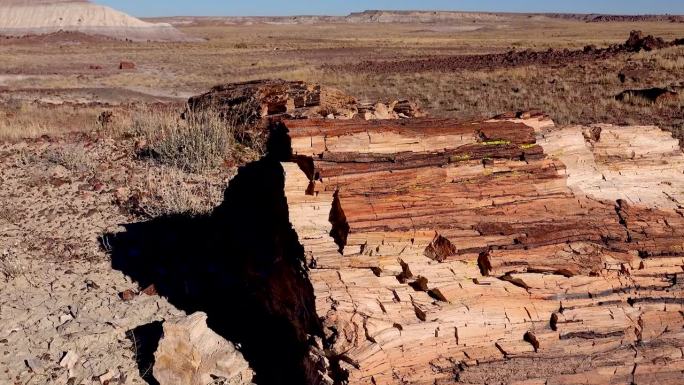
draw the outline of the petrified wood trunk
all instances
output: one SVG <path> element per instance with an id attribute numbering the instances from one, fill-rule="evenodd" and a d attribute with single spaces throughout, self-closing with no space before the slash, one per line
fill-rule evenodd
<path id="1" fill-rule="evenodd" d="M 192 97 L 188 101 L 188 110 L 193 111 L 205 111 L 216 112 L 222 117 L 237 121 L 237 123 L 254 123 L 262 118 L 271 117 L 348 119 L 359 117 L 367 120 L 384 119 L 394 119 L 414 117 L 422 117 L 426 115 L 416 103 L 405 100 L 385 103 L 365 104 L 360 103 L 354 98 L 337 89 L 300 81 L 287 81 L 276 79 L 268 79 L 239 83 L 233 83 L 215 86 L 207 93 Z"/>
<path id="2" fill-rule="evenodd" d="M 294 161 L 282 162 L 290 221 L 303 248 L 316 300 L 316 312 L 322 324 L 323 350 L 315 349 L 311 355 L 325 355 L 330 364 L 323 371 L 338 383 L 361 384 L 579 384 L 680 384 L 684 382 L 684 285 L 684 155 L 670 135 L 651 127 L 574 127 L 557 129 L 544 116 L 523 115 L 505 120 L 463 123 L 451 120 L 415 119 L 400 121 L 285 120 L 280 123 L 287 131 Z"/>
<path id="3" fill-rule="evenodd" d="M 249 82 L 228 84 L 215 86 L 207 93 L 190 98 L 187 104 L 191 110 L 208 109 L 216 110 L 223 115 L 242 114 L 248 113 L 258 118 L 275 115 L 286 115 L 294 117 L 305 117 L 314 116 L 323 117 L 332 114 L 351 117 L 355 112 L 357 103 L 355 99 L 336 89 L 324 87 L 299 81 L 269 80 L 258 80 Z"/>

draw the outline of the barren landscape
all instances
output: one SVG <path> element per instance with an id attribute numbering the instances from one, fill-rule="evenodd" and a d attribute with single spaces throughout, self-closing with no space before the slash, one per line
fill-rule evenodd
<path id="1" fill-rule="evenodd" d="M 85 12 L 73 22 L 53 17 L 99 6 L 77 1 L 33 1 L 54 22 L 41 24 L 29 1 L 0 1 L 0 343 L 0 384 L 417 384 L 684 384 L 684 23 L 681 16 L 649 16 L 367 11 L 343 17 L 175 17 L 140 20 L 112 11 Z"/>

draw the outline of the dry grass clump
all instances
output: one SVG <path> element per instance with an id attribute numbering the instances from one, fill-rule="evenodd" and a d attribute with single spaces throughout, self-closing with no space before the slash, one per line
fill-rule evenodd
<path id="1" fill-rule="evenodd" d="M 684 70 L 684 47 L 675 47 L 666 49 L 651 51 L 644 51 L 633 55 L 633 60 L 652 64 L 657 69 L 672 71 Z"/>
<path id="2" fill-rule="evenodd" d="M 47 130 L 45 125 L 38 117 L 40 113 L 37 108 L 27 103 L 11 99 L 5 103 L 0 111 L 0 139 L 6 140 L 30 137 L 35 137 L 44 134 Z"/>
<path id="3" fill-rule="evenodd" d="M 102 110 L 97 116 L 96 120 L 93 122 L 97 132 L 103 136 L 115 139 L 130 137 L 135 134 L 131 130 L 133 119 L 133 115 L 140 111 L 139 109 L 118 108 L 117 110 L 109 109 Z M 146 111 L 150 108 L 145 106 L 140 109 Z"/>
<path id="4" fill-rule="evenodd" d="M 23 274 L 27 271 L 27 267 L 20 257 L 10 250 L 0 251 L 0 274 L 5 280 L 9 280 L 17 277 Z"/>
<path id="5" fill-rule="evenodd" d="M 19 100 L 11 100 L 0 104 L 0 140 L 14 140 L 39 137 L 43 135 L 57 135 L 69 132 L 80 132 L 89 131 L 94 128 L 99 112 L 98 108 L 69 105 L 51 105 L 32 103 Z"/>
<path id="6" fill-rule="evenodd" d="M 133 112 L 139 111 L 146 113 L 150 108 L 146 106 L 120 106 L 110 107 L 82 104 L 52 104 L 29 102 L 24 100 L 10 99 L 5 102 L 0 101 L 0 140 L 14 141 L 23 139 L 36 138 L 44 135 L 51 136 L 59 136 L 64 134 L 77 132 L 86 133 L 96 132 L 101 135 L 113 138 L 129 137 Z"/>
<path id="7" fill-rule="evenodd" d="M 224 164 L 231 165 L 256 159 L 262 155 L 264 150 L 264 138 L 256 129 L 250 126 L 237 123 L 235 119 L 221 118 L 216 111 L 206 110 L 195 112 L 187 112 L 183 120 L 179 111 L 159 110 L 138 114 L 133 117 L 133 132 L 144 139 L 145 147 L 142 152 L 157 160 L 162 164 L 174 166 L 186 172 L 199 173 L 214 169 Z"/>
<path id="8" fill-rule="evenodd" d="M 183 215 L 196 216 L 208 213 L 221 203 L 225 184 L 215 178 L 199 176 L 192 174 L 188 174 L 174 167 L 156 166 L 148 168 L 144 181 L 140 184 L 133 187 L 125 201 L 119 202 L 120 206 L 133 215 L 151 218 L 175 215 Z"/>
<path id="9" fill-rule="evenodd" d="M 145 212 L 152 217 L 165 216 L 179 214 L 190 215 L 194 216 L 208 213 L 221 203 L 224 186 L 217 186 L 205 181 L 190 183 L 184 179 L 182 173 L 177 170 L 169 168 L 161 168 L 159 176 L 156 180 L 148 179 L 146 190 L 152 199 L 148 200 L 144 206 Z"/>
<path id="10" fill-rule="evenodd" d="M 93 160 L 89 155 L 83 146 L 75 144 L 69 144 L 62 146 L 54 147 L 47 150 L 42 154 L 42 158 L 50 163 L 60 165 L 71 171 L 82 172 L 91 172 L 96 168 Z"/>

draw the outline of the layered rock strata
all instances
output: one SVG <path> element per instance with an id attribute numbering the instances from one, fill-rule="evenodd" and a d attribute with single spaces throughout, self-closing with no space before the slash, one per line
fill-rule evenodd
<path id="1" fill-rule="evenodd" d="M 680 384 L 684 379 L 684 286 L 684 156 L 672 137 L 654 127 L 622 127 L 606 126 L 555 128 L 545 116 L 526 114 L 484 122 L 425 119 L 382 121 L 285 120 L 279 123 L 292 152 L 292 161 L 282 162 L 290 221 L 301 243 L 315 297 L 315 310 L 321 324 L 323 346 L 311 351 L 322 358 L 324 377 L 339 384 L 449 384 L 464 383 L 569 384 Z"/>

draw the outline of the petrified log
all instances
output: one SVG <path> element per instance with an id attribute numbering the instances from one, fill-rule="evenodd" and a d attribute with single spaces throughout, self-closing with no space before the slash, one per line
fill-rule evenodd
<path id="1" fill-rule="evenodd" d="M 400 117 L 403 116 L 411 118 L 418 118 L 427 116 L 427 114 L 421 110 L 419 106 L 414 102 L 407 100 L 401 100 L 394 103 L 393 109 Z"/>
<path id="2" fill-rule="evenodd" d="M 136 68 L 136 66 L 134 62 L 126 61 L 121 61 L 119 65 L 119 69 L 122 70 L 132 70 Z"/>
<path id="3" fill-rule="evenodd" d="M 624 45 L 625 49 L 629 51 L 638 52 L 642 50 L 646 51 L 650 51 L 664 48 L 669 47 L 676 44 L 676 42 L 667 42 L 659 37 L 655 37 L 651 35 L 644 36 L 642 31 L 633 30 Z"/>
<path id="4" fill-rule="evenodd" d="M 645 82 L 650 78 L 653 71 L 649 68 L 629 67 L 624 67 L 618 74 L 618 78 L 622 84 L 628 81 L 637 82 Z"/>
<path id="5" fill-rule="evenodd" d="M 681 384 L 684 379 L 684 285 L 684 157 L 672 136 L 653 127 L 572 127 L 557 129 L 540 114 L 517 114 L 486 122 L 422 119 L 379 121 L 284 120 L 294 161 L 282 162 L 290 221 L 302 245 L 323 331 L 324 351 L 330 363 L 326 373 L 339 384 L 453 384 L 460 383 L 579 384 Z"/>
<path id="6" fill-rule="evenodd" d="M 240 122 L 252 123 L 264 117 L 284 116 L 292 118 L 323 118 L 348 119 L 359 117 L 367 120 L 382 119 L 397 119 L 401 117 L 419 117 L 425 115 L 415 103 L 404 100 L 387 103 L 361 104 L 354 98 L 337 89 L 299 81 L 269 80 L 258 80 L 249 82 L 237 83 L 216 86 L 207 93 L 188 99 L 188 108 L 192 111 L 208 110 L 215 111 L 224 117 L 236 119 Z"/>
<path id="7" fill-rule="evenodd" d="M 153 372 L 155 379 L 162 385 L 205 385 L 213 383 L 220 383 L 228 385 L 251 385 L 253 374 L 247 363 L 240 352 L 230 343 L 207 327 L 206 321 L 207 317 L 205 313 L 197 312 L 176 322 L 166 321 L 163 326 L 163 335 L 155 355 L 155 362 Z"/>
<path id="8" fill-rule="evenodd" d="M 664 88 L 654 87 L 656 88 L 642 89 L 632 89 L 623 91 L 614 97 L 617 101 L 627 102 L 637 100 L 641 100 L 652 103 L 661 103 L 669 101 L 678 101 L 678 93 Z"/>
<path id="9" fill-rule="evenodd" d="M 215 86 L 207 93 L 192 97 L 188 101 L 188 106 L 191 111 L 206 110 L 215 111 L 225 117 L 244 117 L 241 119 L 250 122 L 267 116 L 282 115 L 299 118 L 312 116 L 325 117 L 329 115 L 351 117 L 356 111 L 356 100 L 338 90 L 300 81 L 268 80 L 260 80 L 248 82 L 227 84 Z"/>

